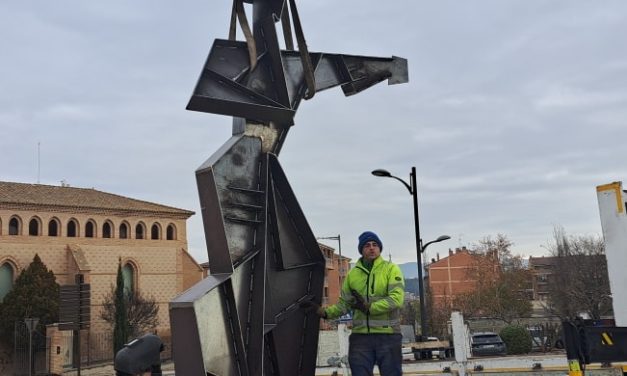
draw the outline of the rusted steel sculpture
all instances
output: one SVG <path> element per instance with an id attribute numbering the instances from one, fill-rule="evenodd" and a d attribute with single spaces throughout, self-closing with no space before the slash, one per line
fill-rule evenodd
<path id="1" fill-rule="evenodd" d="M 242 0 L 234 0 L 230 40 L 216 38 L 187 109 L 233 116 L 233 136 L 196 171 L 211 275 L 170 302 L 170 316 L 176 373 L 187 376 L 202 375 L 314 375 L 316 363 L 319 319 L 298 309 L 300 302 L 307 300 L 321 301 L 324 281 L 325 260 L 277 158 L 301 99 L 310 99 L 318 91 L 340 85 L 346 95 L 352 95 L 386 79 L 391 84 L 407 82 L 407 61 L 400 58 L 379 58 L 308 52 L 305 43 L 294 0 L 247 0 L 253 6 L 253 32 L 249 31 Z M 280 50 L 275 25 L 281 19 L 287 50 Z M 235 19 L 240 21 L 247 42 L 235 41 Z M 300 51 L 294 51 L 291 34 L 292 21 Z"/>

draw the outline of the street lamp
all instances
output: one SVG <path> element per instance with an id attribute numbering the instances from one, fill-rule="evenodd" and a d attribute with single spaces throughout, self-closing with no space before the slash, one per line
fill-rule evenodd
<path id="1" fill-rule="evenodd" d="M 424 253 L 428 245 L 429 246 L 431 244 L 436 243 L 450 239 L 451 237 L 447 235 L 441 235 L 436 239 L 428 242 L 422 246 L 422 251 L 420 252 Z"/>
<path id="2" fill-rule="evenodd" d="M 423 279 L 423 274 L 422 259 L 421 255 L 428 245 L 450 239 L 449 235 L 443 235 L 432 241 L 427 242 L 423 247 L 419 226 L 418 203 L 416 177 L 416 168 L 413 166 L 410 174 L 410 185 L 402 179 L 393 175 L 389 171 L 382 169 L 377 169 L 372 171 L 372 175 L 379 177 L 387 177 L 395 179 L 402 183 L 406 187 L 413 198 L 413 205 L 415 228 L 417 260 L 418 274 L 419 298 L 421 315 L 421 331 L 422 339 L 426 339 L 427 331 L 425 301 Z"/>

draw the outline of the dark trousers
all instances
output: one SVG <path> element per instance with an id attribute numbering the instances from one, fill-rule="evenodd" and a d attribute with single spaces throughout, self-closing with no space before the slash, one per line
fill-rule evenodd
<path id="1" fill-rule="evenodd" d="M 398 376 L 402 375 L 402 361 L 401 334 L 351 334 L 349 341 L 349 353 L 348 358 L 351 370 L 352 376 L 372 376 L 375 364 L 378 366 L 381 376 Z"/>

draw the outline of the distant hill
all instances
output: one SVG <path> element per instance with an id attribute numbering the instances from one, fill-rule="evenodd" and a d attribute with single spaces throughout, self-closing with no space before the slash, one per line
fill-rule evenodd
<path id="1" fill-rule="evenodd" d="M 411 279 L 405 279 L 405 291 L 414 293 L 416 296 L 419 293 L 418 278 L 413 278 Z"/>
<path id="2" fill-rule="evenodd" d="M 417 264 L 416 262 L 408 262 L 410 263 L 399 264 L 399 266 L 403 274 L 405 279 L 409 279 L 416 278 L 418 277 L 418 273 Z"/>

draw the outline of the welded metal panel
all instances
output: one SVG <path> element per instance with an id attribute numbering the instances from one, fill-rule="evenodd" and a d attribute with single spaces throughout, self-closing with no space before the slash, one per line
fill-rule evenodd
<path id="1" fill-rule="evenodd" d="M 228 326 L 223 310 L 223 305 L 219 288 L 230 276 L 229 274 L 211 275 L 173 300 L 170 304 L 170 319 L 172 330 L 172 336 L 173 356 L 176 361 L 177 372 L 186 375 L 205 375 L 212 370 L 214 374 L 221 375 L 238 374 L 231 372 L 236 368 L 233 359 L 233 342 L 227 330 Z M 209 332 L 212 335 L 204 335 Z"/>
<path id="2" fill-rule="evenodd" d="M 219 155 L 214 155 L 209 160 L 213 162 L 210 167 L 203 165 L 197 172 L 198 189 L 202 205 L 202 212 L 209 256 L 212 265 L 212 272 L 228 272 L 232 270 L 231 264 L 236 263 L 256 248 L 255 240 L 264 210 L 264 192 L 260 188 L 259 168 L 261 155 L 261 139 L 254 137 L 242 136 L 234 136 L 230 141 L 230 148 L 226 150 L 218 150 Z M 219 265 L 219 270 L 213 268 L 214 262 Z"/>
<path id="3" fill-rule="evenodd" d="M 221 375 L 262 374 L 264 359 L 273 359 L 278 369 L 288 369 L 285 374 L 311 374 L 315 368 L 315 350 L 311 353 L 303 352 L 306 347 L 316 348 L 319 320 L 315 315 L 307 316 L 298 308 L 299 302 L 309 298 L 321 302 L 324 273 L 324 259 L 276 157 L 264 151 L 262 139 L 243 134 L 229 140 L 230 147 L 211 157 L 197 172 L 203 219 L 205 224 L 211 272 L 215 262 L 229 278 L 204 287 L 210 291 L 189 291 L 171 305 L 171 311 L 185 301 L 193 302 L 193 310 L 202 350 L 204 371 Z M 279 335 L 280 341 L 268 343 L 268 335 L 277 336 L 283 326 L 289 327 L 290 341 Z M 177 372 L 193 374 L 186 364 L 176 359 Z M 190 325 L 175 319 L 180 315 L 173 314 L 173 334 L 179 325 Z M 197 362 L 189 362 L 191 368 L 196 369 Z M 250 130 L 256 126 L 249 124 L 244 128 Z M 265 146 L 272 149 L 275 144 L 269 143 Z"/>
<path id="4" fill-rule="evenodd" d="M 304 69 L 309 66 L 306 53 L 280 50 L 274 24 L 287 9 L 285 0 L 244 0 L 253 4 L 254 47 L 238 41 L 215 40 L 187 108 L 193 110 L 234 116 L 232 137 L 202 165 L 197 169 L 196 174 L 211 275 L 169 303 L 176 373 L 188 376 L 223 375 L 314 375 L 315 369 L 319 324 L 318 315 L 300 310 L 298 305 L 307 299 L 321 303 L 325 270 L 325 260 L 277 158 L 301 100 L 312 97 L 314 92 L 341 85 L 345 95 L 352 95 L 386 79 L 390 84 L 407 82 L 407 61 L 400 58 L 376 58 L 333 54 L 313 53 L 308 55 L 314 70 Z M 256 49 L 257 59 L 251 70 L 248 51 L 251 47 Z"/>
<path id="5" fill-rule="evenodd" d="M 305 93 L 303 64 L 297 51 L 277 51 L 274 55 L 269 52 L 260 57 L 256 68 L 251 72 L 248 68 L 247 44 L 216 39 L 187 108 L 189 110 L 214 113 L 264 121 L 271 121 L 285 125 L 291 125 L 299 104 Z M 353 95 L 386 79 L 390 85 L 408 82 L 407 60 L 399 57 L 384 58 L 334 54 L 309 53 L 315 72 L 316 91 L 320 91 L 341 85 L 345 95 Z"/>

